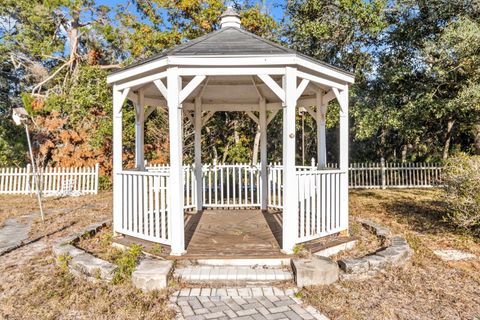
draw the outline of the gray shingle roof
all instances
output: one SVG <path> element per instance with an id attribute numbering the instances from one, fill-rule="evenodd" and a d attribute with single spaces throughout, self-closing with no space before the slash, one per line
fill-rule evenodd
<path id="1" fill-rule="evenodd" d="M 293 50 L 269 41 L 242 29 L 234 27 L 225 27 L 198 38 L 192 40 L 144 60 L 129 65 L 116 72 L 119 72 L 137 66 L 168 56 L 190 56 L 229 55 L 266 55 L 270 56 L 281 55 L 297 55 L 310 60 L 316 63 L 331 67 L 349 75 L 353 75 L 351 73 L 328 64 L 299 53 Z"/>

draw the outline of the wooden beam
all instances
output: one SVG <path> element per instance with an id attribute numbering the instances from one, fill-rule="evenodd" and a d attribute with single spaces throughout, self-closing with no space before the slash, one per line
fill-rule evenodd
<path id="1" fill-rule="evenodd" d="M 201 151 L 201 140 L 202 118 L 201 93 L 195 99 L 195 108 L 194 112 L 195 118 L 194 125 L 194 157 L 195 169 L 196 197 L 196 206 L 197 212 L 203 211 L 203 187 L 202 174 Z M 207 86 L 208 77 L 205 83 Z"/>
<path id="2" fill-rule="evenodd" d="M 210 111 L 203 117 L 202 118 L 202 127 L 207 123 L 210 118 L 214 115 L 215 111 Z"/>
<path id="3" fill-rule="evenodd" d="M 257 93 L 257 94 L 259 97 L 259 99 L 263 99 L 264 98 L 262 94 L 260 92 L 255 81 L 254 76 L 251 76 L 252 83 L 254 88 Z"/>
<path id="4" fill-rule="evenodd" d="M 247 111 L 246 113 L 258 126 L 259 124 L 259 118 L 255 116 L 255 114 L 251 111 Z"/>
<path id="5" fill-rule="evenodd" d="M 285 99 L 285 106 L 283 109 L 283 144 L 282 149 L 283 157 L 283 180 L 284 184 L 283 207 L 282 247 L 285 253 L 292 253 L 295 245 L 298 239 L 298 202 L 297 185 L 298 187 L 296 172 L 296 127 L 295 123 L 296 115 L 296 110 L 297 68 L 287 67 L 284 79 Z"/>
<path id="6" fill-rule="evenodd" d="M 340 89 L 342 90 L 346 88 L 346 85 L 323 78 L 304 72 L 300 71 L 297 71 L 299 77 L 303 79 L 306 79 L 311 81 L 328 87 Z"/>
<path id="7" fill-rule="evenodd" d="M 187 118 L 190 120 L 192 124 L 194 123 L 194 119 L 192 115 L 191 116 L 190 111 L 188 111 L 184 110 L 184 114 L 186 117 Z"/>
<path id="8" fill-rule="evenodd" d="M 319 91 L 316 95 L 316 107 L 317 105 L 316 117 L 315 117 L 317 125 L 317 165 L 319 169 L 325 168 L 327 163 L 326 148 L 326 121 L 325 123 L 326 108 L 327 106 L 324 100 L 324 93 Z"/>
<path id="9" fill-rule="evenodd" d="M 113 185 L 113 232 L 119 232 L 122 228 L 122 222 L 123 202 L 122 195 L 123 191 L 122 182 L 122 177 L 117 174 L 122 171 L 123 167 L 122 157 L 123 149 L 122 112 L 122 108 L 124 100 L 122 91 L 117 89 L 117 85 L 113 85 L 113 112 L 112 145 Z"/>
<path id="10" fill-rule="evenodd" d="M 181 116 L 182 112 L 179 102 L 179 94 L 181 90 L 181 79 L 178 73 L 178 67 L 168 68 L 167 83 L 168 92 L 167 97 L 168 105 L 170 162 L 169 183 L 169 221 L 170 225 L 168 237 L 171 242 L 171 255 L 179 256 L 185 253 L 185 242 L 184 231 L 185 227 L 184 216 L 184 202 L 183 158 L 182 143 L 183 145 L 182 131 L 182 120 Z"/>
<path id="11" fill-rule="evenodd" d="M 154 81 L 153 81 L 155 85 L 158 89 L 162 95 L 167 101 L 168 98 L 168 92 L 167 88 L 163 83 L 161 80 L 156 80 Z"/>
<path id="12" fill-rule="evenodd" d="M 281 101 L 285 102 L 285 91 L 267 74 L 261 74 L 257 76 L 278 96 Z"/>
<path id="13" fill-rule="evenodd" d="M 228 112 L 237 112 L 258 111 L 258 105 L 240 103 L 242 104 L 228 104 L 206 103 L 202 103 L 202 111 Z M 282 105 L 279 101 L 274 103 L 267 103 L 267 111 L 273 111 L 281 109 Z M 194 103 L 187 102 L 183 104 L 183 110 L 194 110 Z"/>
<path id="14" fill-rule="evenodd" d="M 114 112 L 116 114 L 120 113 L 123 107 L 123 105 L 130 91 L 130 88 L 126 88 L 122 90 L 118 90 L 119 94 L 117 100 L 118 100 L 115 104 Z"/>
<path id="15" fill-rule="evenodd" d="M 131 88 L 137 86 L 148 83 L 153 82 L 156 80 L 165 78 L 167 74 L 166 72 L 162 72 L 160 73 L 144 77 L 134 80 L 129 81 L 125 83 L 121 84 L 118 85 L 118 90 L 122 90 L 127 88 Z"/>
<path id="16" fill-rule="evenodd" d="M 268 116 L 267 121 L 267 127 L 268 125 L 274 118 L 280 109 L 279 107 L 278 109 L 272 110 Z"/>
<path id="17" fill-rule="evenodd" d="M 198 68 L 192 67 L 180 68 L 179 72 L 181 76 L 194 76 L 198 75 L 213 76 L 227 76 L 250 75 L 257 75 L 261 74 L 280 75 L 285 73 L 284 68 L 280 68 L 258 67 L 216 67 L 211 66 L 211 67 Z"/>
<path id="18" fill-rule="evenodd" d="M 196 98 L 201 99 L 203 96 L 205 90 L 208 85 L 210 78 L 208 77 L 207 76 L 205 82 L 200 91 L 196 97 Z"/>
<path id="19" fill-rule="evenodd" d="M 159 107 L 155 106 L 149 106 L 145 112 L 145 118 L 144 120 L 145 122 L 148 118 L 153 112 L 154 111 Z"/>
<path id="20" fill-rule="evenodd" d="M 296 93 L 296 100 L 298 100 L 303 93 L 306 88 L 308 85 L 310 81 L 311 80 L 305 79 L 303 79 L 300 84 L 297 88 Z"/>
<path id="21" fill-rule="evenodd" d="M 179 95 L 179 103 L 182 103 L 198 86 L 206 77 L 205 75 L 197 75 L 182 89 Z"/>
<path id="22" fill-rule="evenodd" d="M 259 117 L 260 139 L 260 160 L 261 168 L 260 172 L 261 180 L 261 210 L 267 210 L 268 198 L 268 184 L 267 161 L 267 128 L 266 105 L 266 100 L 263 98 L 261 98 L 259 108 Z"/>
<path id="23" fill-rule="evenodd" d="M 138 90 L 138 99 L 135 105 L 136 116 L 135 119 L 135 165 L 136 169 L 143 171 L 144 169 L 144 124 L 145 120 L 144 99 L 144 91 L 142 88 Z"/>
<path id="24" fill-rule="evenodd" d="M 303 106 L 303 109 L 304 107 L 306 111 L 315 119 L 316 119 L 316 112 L 314 112 L 311 107 L 312 106 Z"/>

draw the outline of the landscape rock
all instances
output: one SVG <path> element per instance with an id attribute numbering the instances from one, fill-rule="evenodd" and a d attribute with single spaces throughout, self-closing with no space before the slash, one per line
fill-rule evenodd
<path id="1" fill-rule="evenodd" d="M 366 272 L 369 270 L 369 262 L 362 258 L 360 259 L 347 259 L 339 260 L 338 263 L 340 268 L 345 272 L 351 274 L 358 274 Z"/>
<path id="2" fill-rule="evenodd" d="M 292 259 L 292 266 L 294 270 L 295 278 L 296 283 L 298 287 L 302 287 L 312 285 L 328 285 L 333 283 L 337 281 L 339 277 L 339 270 L 338 266 L 335 262 L 328 258 L 324 257 L 317 257 L 310 259 Z"/>
<path id="3" fill-rule="evenodd" d="M 72 259 L 69 263 L 69 267 L 74 270 L 87 276 L 96 279 L 100 279 L 108 281 L 112 280 L 116 268 L 113 264 L 101 259 L 97 258 L 92 255 L 87 253 L 83 253 L 72 258 Z"/>
<path id="4" fill-rule="evenodd" d="M 363 219 L 359 219 L 358 221 L 367 228 L 371 230 L 379 237 L 384 238 L 388 238 L 390 234 L 390 230 L 389 229 L 378 224 L 369 220 Z"/>
<path id="5" fill-rule="evenodd" d="M 83 235 L 80 233 L 74 233 L 61 239 L 59 241 L 60 244 L 73 244 L 79 240 L 79 238 Z"/>
<path id="6" fill-rule="evenodd" d="M 58 258 L 58 257 L 67 255 L 71 257 L 74 257 L 85 253 L 86 252 L 72 245 L 68 244 L 62 245 L 63 244 L 58 244 L 53 246 L 52 250 L 55 257 Z"/>
<path id="7" fill-rule="evenodd" d="M 386 267 L 388 265 L 388 261 L 383 257 L 375 254 L 374 255 L 366 256 L 364 258 L 368 263 L 370 271 L 371 270 L 379 270 Z"/>
<path id="8" fill-rule="evenodd" d="M 168 281 L 168 277 L 173 265 L 172 261 L 167 261 L 151 259 L 143 259 L 132 274 L 132 282 L 134 286 L 144 291 L 149 291 L 162 289 L 167 287 Z"/>
<path id="9" fill-rule="evenodd" d="M 466 252 L 458 250 L 452 249 L 443 249 L 445 250 L 439 249 L 441 250 L 433 250 L 434 254 L 441 258 L 442 260 L 447 261 L 455 261 L 470 260 L 475 258 L 476 256 L 473 254 Z"/>
<path id="10" fill-rule="evenodd" d="M 397 235 L 391 238 L 391 245 L 394 247 L 404 246 L 408 245 L 407 241 L 404 237 Z"/>

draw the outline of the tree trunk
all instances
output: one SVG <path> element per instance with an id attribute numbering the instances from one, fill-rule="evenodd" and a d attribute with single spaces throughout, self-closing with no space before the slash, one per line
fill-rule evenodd
<path id="1" fill-rule="evenodd" d="M 407 156 L 408 146 L 409 145 L 405 144 L 402 149 L 401 158 L 401 162 L 404 163 L 406 162 Z"/>
<path id="2" fill-rule="evenodd" d="M 79 41 L 78 42 L 80 22 L 79 24 L 80 16 L 80 12 L 76 11 L 72 11 L 72 19 L 70 23 L 70 29 L 68 32 L 69 36 L 70 48 L 70 59 L 71 63 L 70 66 L 70 70 L 74 70 L 74 69 L 76 65 L 76 61 Z"/>
<path id="3" fill-rule="evenodd" d="M 261 136 L 260 129 L 258 126 L 254 141 L 253 151 L 252 158 L 252 164 L 256 165 L 258 162 L 258 158 L 260 139 Z"/>
<path id="4" fill-rule="evenodd" d="M 445 140 L 443 154 L 443 160 L 445 160 L 448 158 L 449 154 L 450 145 L 451 141 L 452 130 L 454 123 L 454 121 L 453 120 L 449 120 L 447 124 L 447 131 L 445 136 Z"/>
<path id="5" fill-rule="evenodd" d="M 474 124 L 474 139 L 475 153 L 476 155 L 480 155 L 480 124 L 476 124 L 475 126 Z"/>

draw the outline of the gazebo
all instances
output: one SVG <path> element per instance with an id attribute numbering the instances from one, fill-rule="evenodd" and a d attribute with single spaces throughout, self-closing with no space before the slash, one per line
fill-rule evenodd
<path id="1" fill-rule="evenodd" d="M 242 29 L 238 14 L 229 8 L 222 16 L 220 29 L 110 74 L 107 82 L 113 86 L 113 227 L 115 233 L 168 246 L 172 256 L 186 254 L 185 213 L 189 209 L 200 213 L 205 209 L 239 210 L 247 208 L 261 210 L 276 209 L 281 211 L 281 251 L 289 255 L 297 244 L 340 232 L 348 229 L 348 88 L 354 81 L 352 74 L 259 37 Z M 246 112 L 260 127 L 260 166 L 244 165 L 201 166 L 201 130 L 212 115 L 221 112 Z M 169 128 L 170 162 L 168 167 L 154 168 L 145 167 L 144 154 L 144 122 L 157 107 L 168 111 Z M 301 107 L 317 120 L 317 167 L 303 167 L 296 164 L 296 138 L 295 125 L 296 115 Z M 127 98 L 135 105 L 136 145 L 135 169 L 124 169 L 122 158 L 122 109 Z M 326 155 L 325 118 L 329 102 L 334 99 L 339 101 L 339 160 L 337 168 L 327 168 Z M 267 125 L 280 110 L 283 115 L 283 128 L 282 165 L 267 165 Z M 191 119 L 195 127 L 195 158 L 193 167 L 183 165 L 183 117 Z"/>

